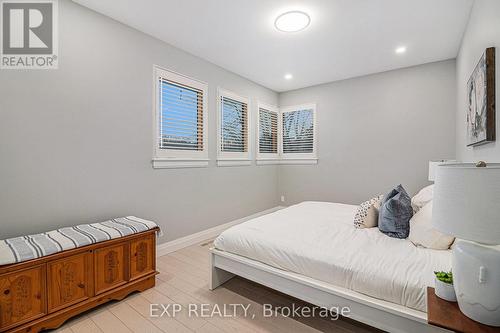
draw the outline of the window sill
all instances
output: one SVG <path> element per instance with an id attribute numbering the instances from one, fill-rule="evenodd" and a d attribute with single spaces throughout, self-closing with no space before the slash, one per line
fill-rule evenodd
<path id="1" fill-rule="evenodd" d="M 280 162 L 281 165 L 314 165 L 318 164 L 318 158 L 288 158 L 286 159 L 281 159 Z"/>
<path id="2" fill-rule="evenodd" d="M 277 165 L 281 164 L 281 160 L 279 159 L 257 159 L 256 164 L 259 165 Z"/>
<path id="3" fill-rule="evenodd" d="M 244 159 L 218 159 L 217 161 L 217 165 L 221 167 L 232 166 L 250 166 L 252 162 L 251 160 Z"/>
<path id="4" fill-rule="evenodd" d="M 181 168 L 195 168 L 208 167 L 209 159 L 184 159 L 154 158 L 152 161 L 153 168 L 156 169 Z"/>

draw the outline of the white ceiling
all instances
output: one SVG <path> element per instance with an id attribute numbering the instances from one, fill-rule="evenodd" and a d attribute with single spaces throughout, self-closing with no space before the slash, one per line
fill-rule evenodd
<path id="1" fill-rule="evenodd" d="M 456 57 L 474 0 L 249 0 L 73 0 L 76 2 L 146 33 L 276 91 L 285 91 L 337 80 L 452 58 Z M 311 16 L 311 25 L 303 31 L 295 33 L 282 33 L 273 28 L 274 19 L 281 13 L 290 10 L 303 10 Z M 394 53 L 395 48 L 402 45 L 407 46 L 407 53 L 400 55 Z M 293 73 L 293 80 L 284 80 L 284 73 Z"/>

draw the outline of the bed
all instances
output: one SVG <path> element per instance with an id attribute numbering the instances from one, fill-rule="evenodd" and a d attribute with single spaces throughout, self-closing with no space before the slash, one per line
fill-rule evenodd
<path id="1" fill-rule="evenodd" d="M 426 286 L 434 286 L 434 270 L 449 270 L 451 266 L 451 252 L 419 248 L 407 240 L 391 238 L 379 232 L 378 228 L 356 229 L 352 222 L 358 206 L 323 202 L 304 202 L 232 227 L 221 234 L 214 242 L 214 247 L 211 252 L 212 262 L 211 288 L 215 288 L 233 276 L 238 275 L 320 306 L 350 306 L 352 318 L 386 331 L 405 332 L 440 331 L 426 322 L 426 303 L 425 294 Z"/>

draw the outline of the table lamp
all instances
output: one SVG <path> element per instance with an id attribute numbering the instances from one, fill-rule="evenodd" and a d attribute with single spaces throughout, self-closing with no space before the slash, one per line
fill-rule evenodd
<path id="1" fill-rule="evenodd" d="M 455 160 L 452 160 L 442 159 L 440 160 L 435 160 L 429 161 L 428 176 L 428 180 L 432 182 L 436 181 L 435 180 L 435 174 L 437 166 L 443 164 L 450 164 L 459 163 Z"/>
<path id="2" fill-rule="evenodd" d="M 476 164 L 441 164 L 436 167 L 435 180 L 432 223 L 435 228 L 445 233 L 453 235 L 457 238 L 452 251 L 452 266 L 454 286 L 460 310 L 468 317 L 481 323 L 493 326 L 500 326 L 500 245 L 500 189 L 500 164 L 488 164 L 480 162 Z"/>

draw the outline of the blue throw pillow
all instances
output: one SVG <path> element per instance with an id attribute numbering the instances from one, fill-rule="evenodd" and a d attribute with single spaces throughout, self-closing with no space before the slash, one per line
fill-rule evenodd
<path id="1" fill-rule="evenodd" d="M 406 238 L 409 236 L 410 226 L 409 222 L 414 213 L 411 204 L 411 199 L 401 184 L 399 185 L 389 192 L 382 201 L 379 213 L 378 227 L 381 232 L 391 237 L 398 238 Z"/>

